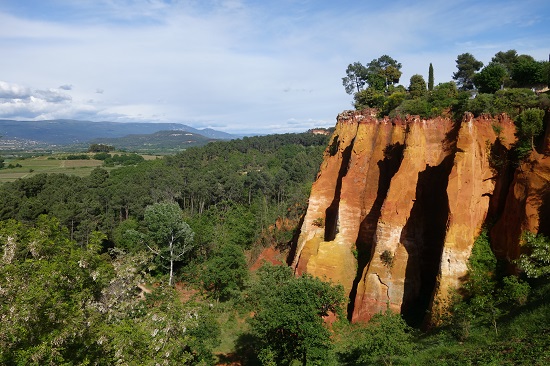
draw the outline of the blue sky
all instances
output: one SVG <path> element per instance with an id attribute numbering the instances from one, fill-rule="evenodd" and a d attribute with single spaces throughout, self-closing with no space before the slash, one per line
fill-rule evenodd
<path id="1" fill-rule="evenodd" d="M 457 0 L 394 1 L 232 0 L 0 0 L 0 118 L 31 120 L 63 118 L 99 121 L 130 121 L 181 122 L 197 128 L 209 127 L 232 133 L 272 133 L 301 132 L 310 128 L 334 126 L 336 114 L 351 107 L 351 97 L 345 93 L 341 80 L 348 64 L 359 61 L 365 64 L 386 53 L 403 64 L 401 83 L 407 87 L 412 74 L 421 74 L 427 79 L 429 63 L 433 63 L 436 83 L 451 81 L 457 55 L 468 52 L 486 64 L 496 52 L 512 49 L 540 60 L 547 60 L 550 52 L 550 0 L 487 1 Z"/>

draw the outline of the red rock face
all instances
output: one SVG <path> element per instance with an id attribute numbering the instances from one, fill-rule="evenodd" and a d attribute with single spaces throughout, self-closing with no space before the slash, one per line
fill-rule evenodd
<path id="1" fill-rule="evenodd" d="M 550 236 L 550 124 L 547 120 L 545 137 L 540 153 L 533 151 L 528 159 L 515 172 L 513 181 L 507 195 L 504 212 L 491 231 L 491 237 L 495 254 L 499 257 L 510 261 L 518 258 L 521 252 L 521 235 L 525 230 Z"/>
<path id="2" fill-rule="evenodd" d="M 390 308 L 403 314 L 410 322 L 431 321 L 442 311 L 452 289 L 459 287 L 467 271 L 467 262 L 475 239 L 489 215 L 500 216 L 508 205 L 506 194 L 510 182 L 505 167 L 497 165 L 495 157 L 505 152 L 515 140 L 513 122 L 505 116 L 475 118 L 467 113 L 461 123 L 455 124 L 448 118 L 424 120 L 412 116 L 405 119 L 377 119 L 373 110 L 360 111 L 345 112 L 340 115 L 317 180 L 314 184 L 292 264 L 297 274 L 305 272 L 341 283 L 350 297 L 349 315 L 353 321 L 367 321 L 375 314 Z M 549 179 L 546 169 L 534 189 L 540 193 L 541 185 Z M 428 311 L 433 319 L 422 319 Z"/>

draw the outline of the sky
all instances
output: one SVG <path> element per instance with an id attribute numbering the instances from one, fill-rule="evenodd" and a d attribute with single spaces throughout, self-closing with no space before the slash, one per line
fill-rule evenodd
<path id="1" fill-rule="evenodd" d="M 427 81 L 429 64 L 433 63 L 435 84 L 452 80 L 457 55 L 468 52 L 487 65 L 495 53 L 512 49 L 540 60 L 547 60 L 550 52 L 550 0 L 418 0 L 276 0 L 0 0 L 0 119 L 33 120 L 64 119 L 124 122 L 179 122 L 198 128 L 211 128 L 235 134 L 255 134 L 301 132 L 317 127 L 333 127 L 339 113 L 352 107 L 352 96 L 346 94 L 342 82 L 348 64 L 359 61 L 364 65 L 383 55 L 389 55 L 402 64 L 400 85 L 408 86 L 411 75 L 422 74 Z"/>

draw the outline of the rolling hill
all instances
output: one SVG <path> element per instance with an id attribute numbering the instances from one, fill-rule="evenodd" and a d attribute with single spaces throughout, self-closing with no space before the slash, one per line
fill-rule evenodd
<path id="1" fill-rule="evenodd" d="M 240 137 L 208 128 L 199 130 L 184 124 L 176 123 L 142 123 L 98 122 L 70 120 L 21 121 L 11 120 L 0 120 L 0 150 L 13 149 L 45 148 L 75 146 L 83 146 L 93 142 L 107 143 L 117 145 L 121 148 L 129 149 L 149 143 L 158 146 L 162 145 L 164 137 L 166 141 L 172 147 L 178 140 L 180 144 L 191 146 L 201 145 L 213 140 L 227 140 Z M 147 137 L 143 136 L 157 133 L 161 131 L 178 131 L 178 133 L 164 133 Z"/>

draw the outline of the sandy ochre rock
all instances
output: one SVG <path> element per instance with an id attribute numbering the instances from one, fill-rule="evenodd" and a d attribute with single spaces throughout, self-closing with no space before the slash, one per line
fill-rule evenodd
<path id="1" fill-rule="evenodd" d="M 510 166 L 498 163 L 515 141 L 513 121 L 505 115 L 475 117 L 467 112 L 460 124 L 443 117 L 426 120 L 412 115 L 404 119 L 376 118 L 376 110 L 347 111 L 340 114 L 316 181 L 312 187 L 309 203 L 291 263 L 298 275 L 304 272 L 342 284 L 350 300 L 349 315 L 353 321 L 367 321 L 375 314 L 389 308 L 412 321 L 434 322 L 445 307 L 453 290 L 459 288 L 467 273 L 467 263 L 475 239 L 489 218 L 499 218 L 503 229 L 497 229 L 505 237 L 510 234 L 513 239 L 501 239 L 494 251 L 511 258 L 518 255 L 519 232 L 527 228 L 537 231 L 541 225 L 541 212 L 548 209 L 548 187 L 550 168 L 546 150 L 534 157 L 529 165 L 522 165 L 523 172 L 516 172 L 513 180 Z M 509 219 L 524 222 L 520 225 L 508 225 Z"/>

